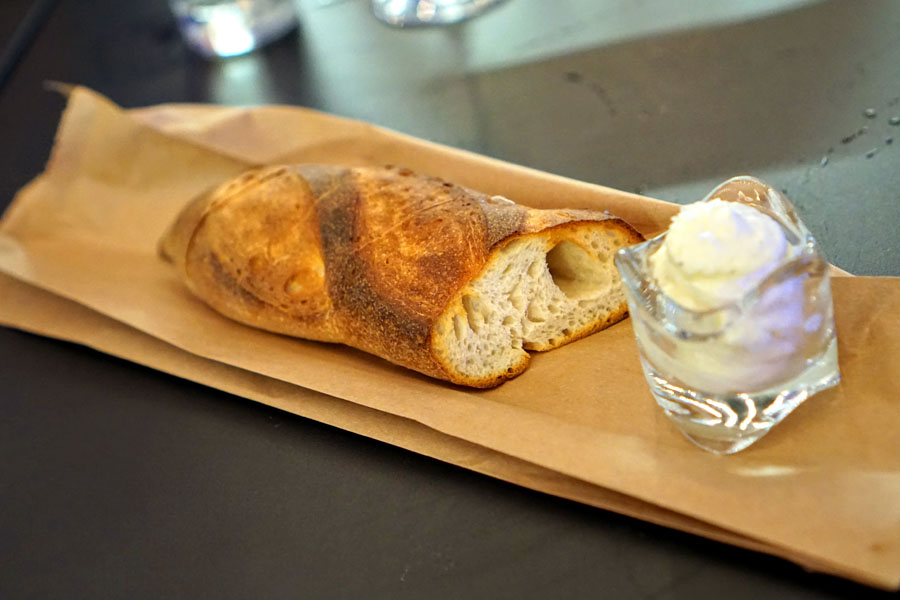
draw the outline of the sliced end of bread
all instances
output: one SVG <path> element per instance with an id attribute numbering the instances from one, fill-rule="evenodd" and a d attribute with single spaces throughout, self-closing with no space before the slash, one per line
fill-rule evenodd
<path id="1" fill-rule="evenodd" d="M 431 346 L 433 355 L 446 371 L 450 381 L 467 386 L 486 388 L 495 386 L 525 370 L 529 361 L 528 350 L 549 350 L 583 337 L 621 320 L 626 314 L 624 292 L 612 258 L 620 247 L 640 241 L 640 237 L 617 220 L 572 222 L 507 240 L 494 249 L 480 275 L 460 291 L 437 320 L 432 331 Z"/>

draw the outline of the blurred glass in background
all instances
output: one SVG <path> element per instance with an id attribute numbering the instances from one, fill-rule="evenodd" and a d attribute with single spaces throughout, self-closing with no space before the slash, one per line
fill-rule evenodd
<path id="1" fill-rule="evenodd" d="M 411 26 L 446 25 L 459 22 L 476 16 L 504 0 L 372 0 L 371 4 L 374 15 L 383 22 L 393 26 L 404 27 Z"/>
<path id="2" fill-rule="evenodd" d="M 297 26 L 297 14 L 293 0 L 168 0 L 184 40 L 192 49 L 207 57 L 227 57 L 245 54 L 282 37 Z"/>

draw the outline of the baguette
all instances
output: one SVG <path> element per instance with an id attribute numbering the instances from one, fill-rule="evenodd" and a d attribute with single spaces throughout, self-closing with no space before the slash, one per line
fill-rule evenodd
<path id="1" fill-rule="evenodd" d="M 243 323 L 278 333 L 314 340 L 346 344 L 435 378 L 477 388 L 493 387 L 523 372 L 529 363 L 528 350 L 549 350 L 602 329 L 626 317 L 624 293 L 612 259 L 617 249 L 643 240 L 625 221 L 601 212 L 578 210 L 536 210 L 401 168 L 352 168 L 303 165 L 258 168 L 248 172 L 200 196 L 186 207 L 160 241 L 160 255 L 173 264 L 190 290 L 218 312 Z"/>

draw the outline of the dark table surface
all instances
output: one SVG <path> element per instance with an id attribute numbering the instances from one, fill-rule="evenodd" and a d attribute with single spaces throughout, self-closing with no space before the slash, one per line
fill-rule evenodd
<path id="1" fill-rule="evenodd" d="M 678 202 L 697 200 L 719 181 L 736 174 L 752 173 L 787 191 L 834 264 L 861 275 L 900 275 L 900 128 L 889 123 L 900 111 L 900 3 L 895 0 L 814 1 L 596 0 L 512 0 L 472 22 L 442 29 L 394 30 L 374 22 L 363 0 L 303 0 L 300 32 L 256 54 L 212 63 L 192 54 L 183 46 L 164 0 L 61 0 L 57 2 L 6 0 L 0 4 L 0 44 L 19 46 L 15 67 L 0 89 L 0 207 L 43 168 L 63 101 L 43 88 L 48 79 L 85 84 L 127 107 L 177 101 L 235 104 L 284 103 L 313 107 L 551 172 Z M 76 346 L 0 328 L 0 598 L 92 597 L 595 597 L 640 598 L 747 597 L 834 598 L 879 593 L 836 578 L 806 573 L 795 565 L 532 492 Z"/>

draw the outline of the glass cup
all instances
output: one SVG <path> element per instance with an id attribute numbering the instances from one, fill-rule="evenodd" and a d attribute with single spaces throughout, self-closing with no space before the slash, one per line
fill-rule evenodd
<path id="1" fill-rule="evenodd" d="M 298 22 L 294 0 L 168 0 L 183 38 L 192 49 L 206 57 L 227 57 L 245 54 L 282 37 L 295 28 Z"/>
<path id="2" fill-rule="evenodd" d="M 434 25 L 447 25 L 460 22 L 478 15 L 504 0 L 372 0 L 371 5 L 374 15 L 381 21 L 389 25 L 400 27 Z"/>
<path id="3" fill-rule="evenodd" d="M 702 202 L 718 199 L 748 205 L 772 217 L 782 228 L 790 248 L 782 265 L 737 300 L 710 310 L 695 311 L 683 306 L 663 292 L 651 275 L 649 259 L 665 240 L 666 234 L 618 251 L 615 262 L 621 274 L 645 377 L 660 408 L 692 442 L 711 452 L 728 455 L 754 444 L 812 394 L 837 385 L 840 380 L 828 265 L 812 235 L 797 216 L 791 203 L 781 193 L 752 177 L 737 177 L 718 186 Z"/>

